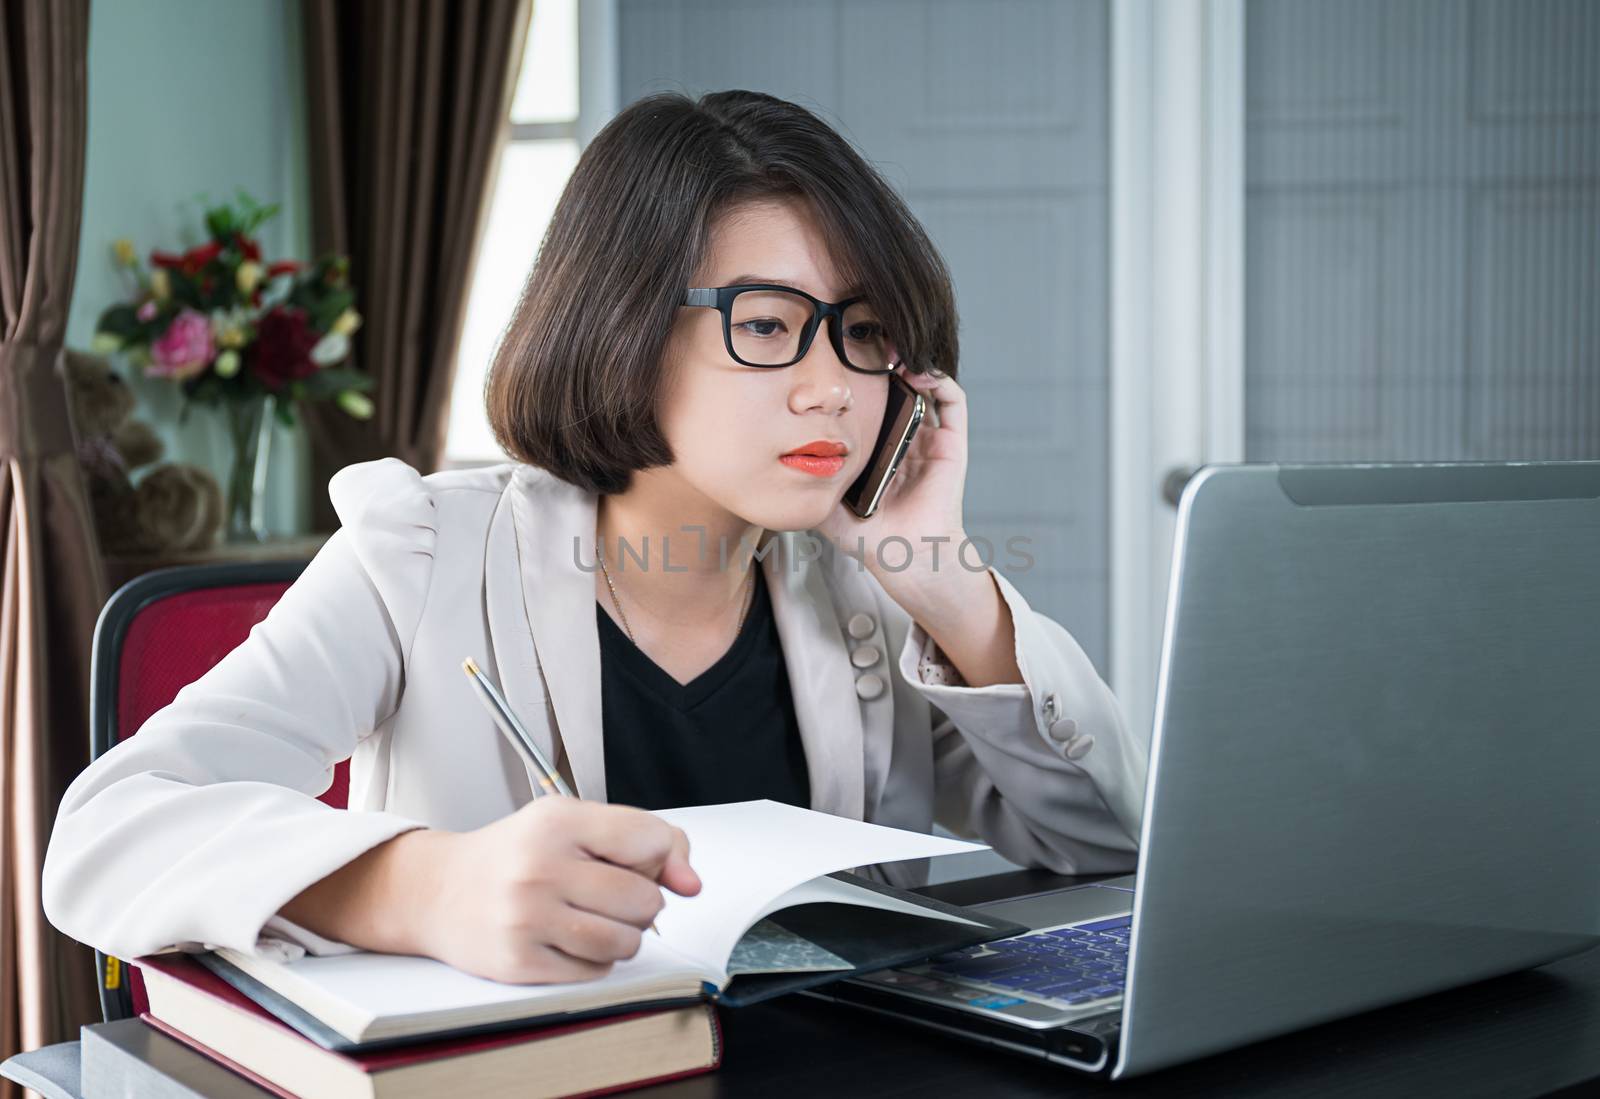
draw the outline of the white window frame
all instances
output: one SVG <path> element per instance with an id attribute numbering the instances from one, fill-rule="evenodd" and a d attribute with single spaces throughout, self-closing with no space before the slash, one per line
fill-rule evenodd
<path id="1" fill-rule="evenodd" d="M 1148 738 L 1154 716 L 1176 512 L 1162 493 L 1167 476 L 1210 462 L 1240 462 L 1244 452 L 1244 0 L 1112 0 L 1111 389 L 1111 684 L 1135 733 Z"/>
<path id="2" fill-rule="evenodd" d="M 489 180 L 485 203 L 492 202 L 499 168 L 498 158 L 503 157 L 507 147 L 516 144 L 575 140 L 580 153 L 619 109 L 618 68 L 617 0 L 578 0 L 577 46 L 578 50 L 578 109 L 576 120 L 561 122 L 517 123 L 507 119 L 504 138 L 496 154 L 497 164 Z M 499 464 L 504 458 L 467 458 L 450 455 L 448 437 L 439 465 L 446 469 L 471 468 Z M 483 220 L 486 225 L 489 210 L 485 207 Z M 511 79 L 514 87 L 520 73 Z M 458 361 L 455 368 L 460 371 L 462 364 Z"/>

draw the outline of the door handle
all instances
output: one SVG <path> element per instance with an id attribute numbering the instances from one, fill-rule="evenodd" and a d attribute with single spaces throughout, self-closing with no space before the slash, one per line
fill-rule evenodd
<path id="1" fill-rule="evenodd" d="M 1198 467 L 1188 466 L 1176 466 L 1168 470 L 1162 479 L 1161 492 L 1163 499 L 1175 509 L 1178 505 L 1184 488 L 1198 471 Z"/>

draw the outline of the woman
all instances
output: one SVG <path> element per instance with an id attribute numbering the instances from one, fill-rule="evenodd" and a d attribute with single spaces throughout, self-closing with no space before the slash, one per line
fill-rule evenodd
<path id="1" fill-rule="evenodd" d="M 567 186 L 492 369 L 486 399 L 509 465 L 423 476 L 393 458 L 346 467 L 329 484 L 343 526 L 242 646 L 76 779 L 61 805 L 44 872 L 45 909 L 62 931 L 119 957 L 199 944 L 292 954 L 364 948 L 427 955 L 500 981 L 535 982 L 592 978 L 635 952 L 667 889 L 687 895 L 699 890 L 684 836 L 644 808 L 767 797 L 922 832 L 937 821 L 1022 863 L 1074 873 L 1133 866 L 1146 759 L 1081 647 L 962 542 L 967 422 L 949 277 L 928 239 L 893 191 L 833 130 L 799 106 L 737 90 L 692 100 L 665 94 L 630 105 L 592 142 Z M 840 500 L 872 455 L 894 370 L 934 408 L 874 517 L 859 521 Z M 460 664 L 471 655 L 485 668 L 580 797 L 533 799 L 530 773 L 475 699 Z M 688 289 L 781 283 L 811 296 L 742 291 L 727 310 L 685 304 Z M 344 757 L 352 757 L 349 813 L 315 801 Z M 866 869 L 895 885 L 925 881 L 926 862 Z M 733 350 L 775 341 L 794 351 L 747 366 Z M 820 320 L 817 304 L 849 301 L 846 310 Z"/>

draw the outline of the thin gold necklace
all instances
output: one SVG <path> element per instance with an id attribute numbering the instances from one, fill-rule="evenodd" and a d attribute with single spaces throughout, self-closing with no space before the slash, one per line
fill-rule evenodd
<path id="1" fill-rule="evenodd" d="M 604 560 L 599 541 L 596 541 L 596 557 L 599 562 L 614 605 L 631 642 L 637 644 L 625 613 L 619 602 L 616 589 Z M 753 600 L 754 576 L 752 569 L 749 586 L 751 598 L 746 599 L 736 630 L 736 637 L 741 633 L 744 623 Z"/>

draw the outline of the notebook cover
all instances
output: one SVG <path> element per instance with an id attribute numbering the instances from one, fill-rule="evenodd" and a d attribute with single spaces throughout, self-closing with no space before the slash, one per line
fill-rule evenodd
<path id="1" fill-rule="evenodd" d="M 168 1035 L 150 1020 L 137 1016 L 82 1027 L 83 1063 L 81 1099 L 267 1099 L 274 1093 Z"/>
<path id="2" fill-rule="evenodd" d="M 318 1045 L 333 1052 L 355 1055 L 402 1047 L 412 1048 L 423 1042 L 465 1040 L 471 1038 L 560 1025 L 609 1020 L 619 1015 L 694 1005 L 704 997 L 679 998 L 603 1006 L 585 1011 L 519 1018 L 432 1032 L 425 1037 L 401 1036 L 353 1042 L 292 1001 L 264 985 L 220 956 L 207 952 L 188 956 L 212 976 L 219 979 L 247 1001 L 291 1027 Z M 137 959 L 135 964 L 144 964 L 148 959 Z M 153 956 L 164 959 L 173 955 Z"/>
<path id="3" fill-rule="evenodd" d="M 152 1015 L 147 1011 L 140 1014 L 139 1018 L 162 1033 L 238 1075 L 257 1087 L 284 1099 L 301 1099 L 295 1094 L 257 1074 L 246 1067 L 214 1050 L 180 1030 Z"/>
<path id="4" fill-rule="evenodd" d="M 647 1014 L 663 1008 L 632 1008 L 604 1016 L 590 1014 L 580 1019 L 564 1018 L 561 1023 L 530 1026 L 526 1020 L 517 1021 L 513 1028 L 497 1024 L 492 1028 L 474 1027 L 420 1039 L 394 1039 L 342 1049 L 329 1049 L 369 1073 L 441 1057 L 455 1056 L 496 1047 L 541 1040 L 592 1027 L 610 1024 Z M 299 1030 L 201 963 L 213 955 L 165 954 L 137 959 L 134 964 L 168 974 L 223 1004 L 259 1018 L 281 1029 Z M 261 989 L 264 994 L 281 999 L 230 965 L 231 972 Z M 701 1000 L 674 1001 L 670 1008 L 700 1004 Z M 306 1019 L 315 1020 L 295 1007 Z"/>
<path id="5" fill-rule="evenodd" d="M 571 1093 L 566 1099 L 593 1099 L 598 1096 L 681 1080 L 715 1071 L 722 1066 L 722 1025 L 715 1010 L 707 1003 L 706 1009 L 711 1015 L 711 1063 L 659 1076 L 650 1076 L 604 1088 Z M 146 1011 L 138 1016 L 162 1033 L 247 1080 L 258 1087 L 283 1099 L 303 1099 L 258 1075 L 231 1058 L 225 1057 L 204 1043 L 165 1023 Z"/>
<path id="6" fill-rule="evenodd" d="M 976 926 L 839 903 L 806 904 L 773 912 L 766 918 L 851 962 L 853 969 L 816 972 L 736 975 L 716 999 L 721 1004 L 735 1009 L 779 996 L 884 969 L 920 963 L 936 955 L 1030 932 L 1029 927 L 842 871 L 829 876 L 872 891 L 913 903 L 922 908 L 979 922 Z"/>

